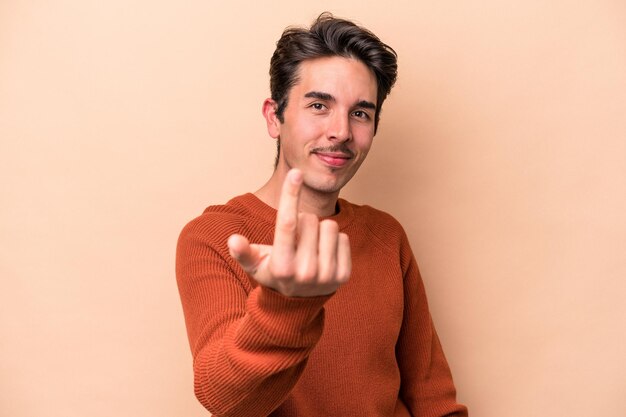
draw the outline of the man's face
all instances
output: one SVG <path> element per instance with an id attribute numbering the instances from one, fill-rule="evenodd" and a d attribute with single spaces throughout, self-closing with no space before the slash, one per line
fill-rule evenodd
<path id="1" fill-rule="evenodd" d="M 326 57 L 303 61 L 299 67 L 298 82 L 290 90 L 283 123 L 277 122 L 270 129 L 270 134 L 282 142 L 277 169 L 286 172 L 292 168 L 298 168 L 304 173 L 304 186 L 314 191 L 324 193 L 337 193 L 354 175 L 364 160 L 370 148 L 374 134 L 374 119 L 376 110 L 377 86 L 375 75 L 361 61 L 341 57 Z"/>

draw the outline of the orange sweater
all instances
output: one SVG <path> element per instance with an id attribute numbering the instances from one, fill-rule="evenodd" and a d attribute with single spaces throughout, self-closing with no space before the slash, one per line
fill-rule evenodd
<path id="1" fill-rule="evenodd" d="M 338 214 L 332 217 L 350 238 L 353 268 L 350 281 L 331 296 L 307 298 L 291 298 L 259 285 L 229 256 L 226 241 L 231 234 L 240 233 L 255 243 L 272 244 L 276 211 L 250 193 L 233 199 L 225 205 L 209 207 L 183 229 L 178 242 L 176 272 L 193 358 L 196 397 L 214 416 L 294 416 L 301 417 L 338 416 L 380 417 L 419 416 L 467 416 L 466 408 L 456 403 L 455 390 L 449 369 L 431 320 L 422 281 L 405 233 L 397 221 L 387 214 L 366 206 L 356 206 L 340 198 Z"/>

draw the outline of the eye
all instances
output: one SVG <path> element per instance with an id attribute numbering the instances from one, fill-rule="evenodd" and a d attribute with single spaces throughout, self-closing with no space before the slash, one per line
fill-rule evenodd
<path id="1" fill-rule="evenodd" d="M 309 106 L 315 110 L 320 111 L 321 111 L 325 109 L 325 105 L 321 103 L 314 103 Z"/>
<path id="2" fill-rule="evenodd" d="M 354 116 L 360 119 L 369 120 L 370 118 L 369 114 L 364 111 L 360 110 L 356 110 L 358 111 L 354 111 L 353 114 Z"/>

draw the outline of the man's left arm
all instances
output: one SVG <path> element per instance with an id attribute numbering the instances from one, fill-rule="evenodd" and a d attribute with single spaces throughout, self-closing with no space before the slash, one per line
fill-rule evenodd
<path id="1" fill-rule="evenodd" d="M 424 285 L 416 261 L 404 233 L 401 250 L 401 260 L 404 277 L 404 303 L 405 307 L 402 327 L 396 347 L 397 357 L 402 379 L 400 397 L 414 416 L 425 416 L 432 417 L 453 416 L 462 417 L 467 416 L 467 408 L 456 401 L 456 391 L 448 364 L 444 354 L 429 311 Z"/>

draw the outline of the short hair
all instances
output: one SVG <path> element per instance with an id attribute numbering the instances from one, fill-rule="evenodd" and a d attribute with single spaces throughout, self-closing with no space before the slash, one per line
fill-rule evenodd
<path id="1" fill-rule="evenodd" d="M 301 63 L 306 60 L 324 57 L 337 56 L 357 59 L 374 73 L 377 83 L 377 99 L 374 123 L 374 128 L 376 133 L 383 103 L 395 83 L 397 76 L 397 54 L 391 47 L 384 43 L 369 30 L 345 19 L 336 18 L 330 13 L 324 11 L 313 23 L 309 29 L 297 27 L 287 27 L 278 42 L 270 63 L 270 85 L 271 97 L 277 104 L 276 115 L 280 122 L 284 122 L 284 111 L 288 103 L 288 96 L 291 89 L 298 81 L 298 71 Z M 280 147 L 280 140 L 276 145 Z"/>

